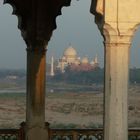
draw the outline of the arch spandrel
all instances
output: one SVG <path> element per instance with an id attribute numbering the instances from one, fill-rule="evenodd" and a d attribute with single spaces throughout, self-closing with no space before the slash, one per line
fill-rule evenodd
<path id="1" fill-rule="evenodd" d="M 28 46 L 32 41 L 33 45 L 40 43 L 38 42 L 41 42 L 46 44 L 48 43 L 45 43 L 49 41 L 51 36 L 54 29 L 56 29 L 56 17 L 59 15 L 61 15 L 61 10 L 63 6 L 70 6 L 70 4 L 71 0 L 5 0 L 4 3 L 8 3 L 12 5 L 14 10 L 14 14 L 21 18 L 19 18 L 19 28 L 22 32 L 22 35 L 24 39 Z"/>
<path id="2" fill-rule="evenodd" d="M 140 1 L 136 0 L 109 0 L 111 1 L 105 0 L 92 0 L 91 9 L 91 13 L 95 15 L 95 21 L 99 28 L 103 36 L 112 36 L 114 39 L 114 36 L 121 36 L 122 39 L 122 36 L 126 36 L 127 39 L 129 35 L 129 40 L 131 40 L 134 34 L 136 29 L 137 29 L 137 25 L 139 25 L 140 23 L 140 15 L 139 17 L 140 9 Z M 110 29 L 113 29 L 114 31 L 113 33 Z M 111 28 L 108 28 L 109 27 Z M 117 43 L 117 40 L 116 41 Z"/>
<path id="3" fill-rule="evenodd" d="M 108 24 L 113 27 L 113 28 L 118 30 L 118 34 L 123 35 L 125 35 L 130 34 L 130 30 L 133 31 L 136 26 L 136 25 L 140 23 L 140 15 L 139 17 L 140 9 L 140 1 L 136 0 L 110 0 L 109 2 L 105 0 L 105 6 L 104 4 L 105 9 L 104 22 Z M 133 32 L 132 33 L 133 35 Z"/>
<path id="4" fill-rule="evenodd" d="M 139 17 L 140 9 L 140 1 L 138 0 L 111 0 L 110 1 L 104 0 L 105 17 L 105 21 L 108 22 L 131 22 L 129 21 L 134 22 L 140 22 L 140 15 Z"/>
<path id="5" fill-rule="evenodd" d="M 134 22 L 140 22 L 140 1 L 138 0 L 128 0 L 130 1 L 126 0 L 117 0 L 119 1 L 118 5 L 119 9 L 119 14 L 118 12 L 119 16 L 119 19 L 117 19 L 121 22 L 133 21 Z"/>

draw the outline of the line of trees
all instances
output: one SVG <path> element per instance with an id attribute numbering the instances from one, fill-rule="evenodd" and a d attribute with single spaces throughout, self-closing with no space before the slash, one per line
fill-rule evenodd
<path id="1" fill-rule="evenodd" d="M 130 83 L 140 83 L 140 68 L 132 68 L 134 69 L 130 69 L 130 74 L 129 72 L 130 79 Z"/>
<path id="2" fill-rule="evenodd" d="M 26 75 L 26 71 L 24 69 L 20 69 L 19 71 L 19 69 L 15 70 L 5 69 L 0 69 L 0 78 L 5 78 L 7 76 L 11 75 L 15 75 L 22 78 L 23 77 Z"/>
<path id="3" fill-rule="evenodd" d="M 103 84 L 104 80 L 104 69 L 100 68 L 97 68 L 97 69 L 90 71 L 87 72 L 83 71 L 75 72 L 77 71 L 67 71 L 64 73 L 57 73 L 54 77 L 50 77 L 48 78 L 50 82 L 62 82 L 76 84 L 95 84 L 93 83 L 99 84 Z M 130 83 L 140 83 L 140 68 L 133 68 L 135 69 L 130 69 L 130 73 L 129 73 L 130 78 L 129 78 Z"/>
<path id="4" fill-rule="evenodd" d="M 49 80 L 52 82 L 63 82 L 73 84 L 88 84 L 99 83 L 103 83 L 104 75 L 104 70 L 100 68 L 96 68 L 98 69 L 93 70 L 86 72 L 88 71 L 71 71 L 67 70 L 65 73 L 57 73 L 54 77 L 50 77 Z"/>
<path id="5" fill-rule="evenodd" d="M 85 71 L 72 71 L 66 70 L 66 72 L 64 73 L 57 72 L 55 76 L 53 77 L 48 77 L 48 81 L 53 82 L 63 82 L 75 84 L 92 84 L 96 83 L 103 84 L 104 80 L 104 69 L 102 68 L 96 68 L 95 70 L 87 71 L 89 72 Z M 11 75 L 15 75 L 21 78 L 26 76 L 26 71 L 24 69 L 18 70 L 12 70 L 4 69 L 0 69 L 0 78 L 5 78 L 7 76 Z M 134 69 L 130 69 L 129 78 L 130 76 L 129 80 L 130 78 L 130 83 L 140 83 L 140 68 L 132 68 Z"/>

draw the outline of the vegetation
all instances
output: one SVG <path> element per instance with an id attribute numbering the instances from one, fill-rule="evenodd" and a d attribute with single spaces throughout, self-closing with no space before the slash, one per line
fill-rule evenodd
<path id="1" fill-rule="evenodd" d="M 95 83 L 98 84 L 103 84 L 104 80 L 104 69 L 98 68 L 96 69 L 91 71 L 85 72 L 87 71 L 79 71 L 81 72 L 76 71 L 72 71 L 66 70 L 66 72 L 64 73 L 60 73 L 60 72 L 55 75 L 54 77 L 50 77 L 49 80 L 51 82 L 64 82 L 70 84 L 78 84 L 83 85 L 81 84 L 86 85 L 84 84 L 90 85 Z M 140 83 L 140 68 L 132 68 L 134 69 L 130 69 L 130 83 Z"/>
<path id="2" fill-rule="evenodd" d="M 88 71 L 71 71 L 68 69 L 67 68 L 65 73 L 57 72 L 54 77 L 49 76 L 47 77 L 48 79 L 47 81 L 50 83 L 63 83 L 70 84 L 75 86 L 76 84 L 79 85 L 92 85 L 96 83 L 97 84 L 103 84 L 104 80 L 104 69 L 102 68 L 97 68 L 93 70 L 86 72 Z M 3 80 L 7 78 L 7 76 L 15 76 L 19 77 L 13 82 L 15 82 L 14 84 L 18 83 L 18 85 L 24 85 L 25 83 L 26 71 L 22 69 L 20 70 L 16 70 L 0 69 L 0 82 L 4 84 L 1 84 L 2 87 L 5 87 L 5 83 L 9 82 L 10 81 L 5 81 Z M 140 68 L 132 68 L 134 69 L 130 69 L 130 83 L 140 83 Z M 10 85 L 11 85 L 11 83 L 7 83 Z"/>
<path id="3" fill-rule="evenodd" d="M 49 80 L 53 82 L 61 82 L 59 81 L 71 84 L 80 84 L 80 85 L 84 84 L 82 85 L 87 84 L 91 84 L 98 83 L 96 84 L 101 83 L 99 84 L 103 83 L 104 79 L 103 81 L 104 77 L 104 70 L 100 68 L 97 68 L 97 69 L 86 72 L 87 71 L 70 71 L 68 70 L 64 73 L 57 73 L 54 77 L 50 77 L 50 79 Z"/>
<path id="4" fill-rule="evenodd" d="M 130 82 L 133 83 L 140 83 L 140 67 L 139 69 L 137 68 L 132 68 L 134 69 L 130 69 Z"/>
<path id="5" fill-rule="evenodd" d="M 25 76 L 26 75 L 26 71 L 23 69 L 12 70 L 8 69 L 0 69 L 0 78 L 4 78 L 10 75 L 15 75 L 21 78 Z"/>
<path id="6" fill-rule="evenodd" d="M 53 124 L 52 125 L 51 123 L 50 128 L 54 128 L 57 129 L 55 128 L 64 129 L 73 129 L 77 128 L 77 125 L 72 123 L 68 124 L 56 123 Z"/>

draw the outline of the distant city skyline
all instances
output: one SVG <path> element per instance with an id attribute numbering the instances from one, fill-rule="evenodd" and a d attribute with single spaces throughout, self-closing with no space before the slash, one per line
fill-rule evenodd
<path id="1" fill-rule="evenodd" d="M 53 59 L 59 59 L 63 54 L 63 52 L 68 46 L 70 42 L 72 45 L 77 51 L 81 57 L 83 57 L 87 54 L 91 60 L 96 54 L 98 54 L 99 62 L 102 68 L 104 64 L 104 52 L 103 39 L 94 21 L 94 17 L 90 12 L 89 13 L 91 0 L 81 0 L 79 1 L 73 0 L 70 7 L 64 7 L 62 10 L 62 15 L 57 17 L 57 28 L 53 33 L 53 35 L 49 43 L 48 48 L 47 58 L 47 62 L 51 62 L 51 56 L 53 55 L 56 57 Z M 1 17 L 0 24 L 0 69 L 3 68 L 8 68 L 15 69 L 26 68 L 26 46 L 21 36 L 20 30 L 17 29 L 17 23 L 18 25 L 17 17 L 12 15 L 12 8 L 10 5 L 6 4 L 7 5 L 2 5 L 2 1 L 0 1 L 0 19 Z M 139 67 L 140 69 L 140 60 L 139 62 L 140 56 L 139 57 L 140 51 L 140 29 L 139 29 L 133 39 L 133 41 L 131 49 L 131 60 L 130 67 Z"/>

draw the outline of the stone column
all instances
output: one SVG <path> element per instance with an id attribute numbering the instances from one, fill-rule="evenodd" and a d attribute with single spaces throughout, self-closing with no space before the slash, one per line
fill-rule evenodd
<path id="1" fill-rule="evenodd" d="M 46 47 L 41 45 L 35 46 L 37 47 L 28 46 L 27 51 L 27 102 L 26 111 L 27 109 L 26 116 L 26 140 L 48 140 L 48 134 L 47 129 L 45 126 L 45 88 L 46 70 Z"/>
<path id="2" fill-rule="evenodd" d="M 111 34 L 104 34 L 106 39 L 105 40 L 105 99 L 104 97 L 105 104 L 104 125 L 104 140 L 128 140 L 128 88 L 129 62 L 130 40 L 131 36 L 127 35 L 112 34 L 112 31 Z"/>

